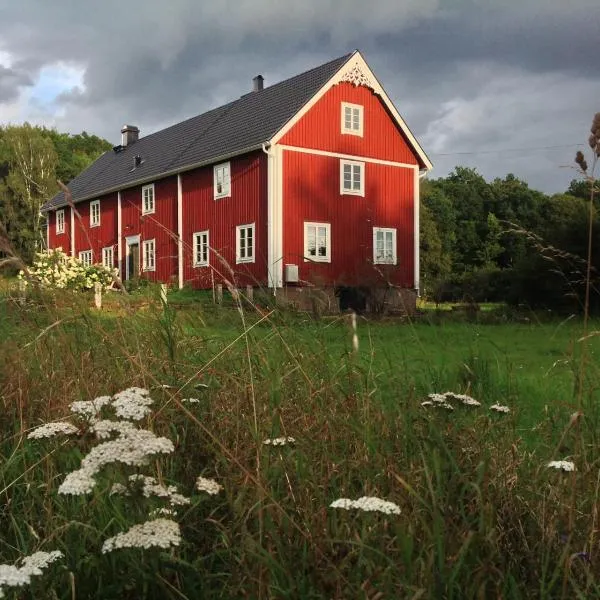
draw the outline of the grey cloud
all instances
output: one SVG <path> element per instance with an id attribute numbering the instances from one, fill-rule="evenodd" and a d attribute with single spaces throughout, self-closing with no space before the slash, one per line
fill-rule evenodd
<path id="1" fill-rule="evenodd" d="M 30 86 L 33 84 L 33 80 L 25 73 L 20 72 L 14 69 L 5 67 L 0 64 L 0 104 L 7 103 L 14 100 L 19 97 L 20 88 L 26 86 Z"/>

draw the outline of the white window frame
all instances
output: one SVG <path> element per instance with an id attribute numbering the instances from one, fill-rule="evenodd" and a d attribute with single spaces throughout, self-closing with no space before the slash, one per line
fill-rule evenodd
<path id="1" fill-rule="evenodd" d="M 91 249 L 89 250 L 80 251 L 78 256 L 80 261 L 84 267 L 88 267 L 92 265 L 93 263 L 93 252 Z"/>
<path id="2" fill-rule="evenodd" d="M 213 175 L 214 199 L 218 199 L 231 196 L 231 171 L 230 162 L 226 162 L 214 166 Z M 221 184 L 221 191 L 218 191 L 219 181 L 219 171 L 223 172 Z"/>
<path id="3" fill-rule="evenodd" d="M 193 267 L 204 267 L 209 266 L 210 260 L 210 254 L 209 233 L 208 229 L 203 231 L 193 233 Z M 206 255 L 206 259 L 203 259 L 198 252 L 198 245 L 199 237 L 202 241 L 201 242 Z M 204 254 L 203 250 L 202 254 Z"/>
<path id="4" fill-rule="evenodd" d="M 340 195 L 358 195 L 364 197 L 365 181 L 365 162 L 340 159 Z M 344 171 L 346 166 L 350 166 L 351 174 L 350 188 L 345 188 L 345 184 Z M 360 184 L 359 189 L 354 189 L 354 183 L 355 179 L 354 176 L 356 167 L 360 168 Z"/>
<path id="5" fill-rule="evenodd" d="M 156 271 L 156 251 L 155 238 L 150 240 L 144 240 L 142 243 L 142 270 L 146 272 Z"/>
<path id="6" fill-rule="evenodd" d="M 90 228 L 100 226 L 100 200 L 94 200 L 90 201 L 89 214 L 89 224 Z"/>
<path id="7" fill-rule="evenodd" d="M 324 262 L 331 263 L 331 227 L 330 223 L 305 222 L 304 225 L 304 257 L 305 261 L 316 262 Z M 325 228 L 325 236 L 326 234 L 325 245 L 326 253 L 323 257 L 318 255 L 318 228 Z M 314 227 L 315 243 L 315 255 L 311 256 L 309 252 L 309 230 Z"/>
<path id="8" fill-rule="evenodd" d="M 142 215 L 151 214 L 155 214 L 155 186 L 154 183 L 142 186 L 141 191 Z M 149 201 L 147 204 L 146 199 L 147 192 L 148 194 Z"/>
<path id="9" fill-rule="evenodd" d="M 64 234 L 65 230 L 65 209 L 61 209 L 56 211 L 55 218 L 55 230 L 56 234 Z M 61 217 L 60 222 L 60 228 L 59 225 L 59 216 Z"/>
<path id="10" fill-rule="evenodd" d="M 104 267 L 112 269 L 114 268 L 114 250 L 113 246 L 102 247 L 102 263 Z"/>
<path id="11" fill-rule="evenodd" d="M 236 264 L 245 263 L 254 263 L 256 254 L 256 238 L 255 231 L 256 233 L 255 223 L 238 225 L 236 228 Z M 245 251 L 245 256 L 241 256 L 242 252 L 241 233 L 245 230 L 246 232 L 245 240 L 248 240 L 247 231 L 252 230 L 252 252 L 248 254 L 246 244 Z"/>
<path id="12" fill-rule="evenodd" d="M 344 134 L 353 135 L 363 137 L 364 129 L 364 106 L 345 102 L 341 102 L 341 133 Z M 346 111 L 350 111 L 350 127 L 347 127 L 346 115 Z M 358 112 L 358 124 L 355 123 L 355 116 Z"/>
<path id="13" fill-rule="evenodd" d="M 397 265 L 397 228 L 391 228 L 373 227 L 373 264 L 386 264 Z M 384 256 L 386 253 L 386 234 L 391 232 L 392 238 L 392 253 L 391 258 L 381 258 L 377 256 L 377 233 L 382 233 L 384 237 Z"/>

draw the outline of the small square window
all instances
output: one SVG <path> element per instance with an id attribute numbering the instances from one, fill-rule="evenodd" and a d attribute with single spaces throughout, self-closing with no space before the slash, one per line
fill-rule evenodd
<path id="1" fill-rule="evenodd" d="M 255 225 L 253 224 L 237 226 L 236 231 L 237 232 L 236 239 L 236 263 L 254 262 L 255 258 Z"/>
<path id="2" fill-rule="evenodd" d="M 304 255 L 306 260 L 318 262 L 331 262 L 331 226 L 327 223 L 317 223 L 305 222 L 304 227 Z"/>
<path id="3" fill-rule="evenodd" d="M 90 227 L 96 227 L 100 225 L 100 200 L 95 200 L 90 202 Z"/>
<path id="4" fill-rule="evenodd" d="M 154 184 L 150 184 L 142 187 L 142 215 L 155 213 L 155 193 Z"/>
<path id="5" fill-rule="evenodd" d="M 193 234 L 193 267 L 203 267 L 209 265 L 209 231 L 201 231 Z"/>
<path id="6" fill-rule="evenodd" d="M 142 262 L 144 271 L 155 271 L 155 240 L 153 239 L 151 240 L 147 240 L 143 242 Z"/>
<path id="7" fill-rule="evenodd" d="M 373 228 L 373 260 L 374 264 L 397 264 L 397 245 L 396 241 L 397 237 L 395 228 L 377 228 Z"/>
<path id="8" fill-rule="evenodd" d="M 102 263 L 104 267 L 112 269 L 114 265 L 114 251 L 112 246 L 102 248 Z"/>
<path id="9" fill-rule="evenodd" d="M 231 194 L 230 167 L 230 162 L 225 163 L 214 166 L 214 199 L 225 197 L 229 197 Z"/>
<path id="10" fill-rule="evenodd" d="M 92 265 L 93 263 L 93 254 L 92 250 L 85 250 L 87 251 L 83 251 L 79 252 L 79 259 L 84 267 L 88 267 Z"/>
<path id="11" fill-rule="evenodd" d="M 63 234 L 65 230 L 65 213 L 64 209 L 61 209 L 56 211 L 56 234 Z"/>
<path id="12" fill-rule="evenodd" d="M 364 196 L 364 178 L 365 164 L 362 162 L 341 160 L 340 163 L 340 194 L 345 195 L 347 194 Z"/>
<path id="13" fill-rule="evenodd" d="M 363 127 L 364 113 L 363 106 L 343 102 L 341 105 L 341 130 L 342 134 L 348 134 L 363 137 Z"/>

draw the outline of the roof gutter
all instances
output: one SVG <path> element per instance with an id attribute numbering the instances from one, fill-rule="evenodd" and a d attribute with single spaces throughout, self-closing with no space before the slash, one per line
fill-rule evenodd
<path id="1" fill-rule="evenodd" d="M 90 199 L 94 199 L 107 194 L 120 191 L 134 187 L 173 175 L 175 175 L 208 165 L 218 163 L 240 155 L 263 149 L 264 145 L 271 142 L 261 142 L 241 150 L 229 153 L 196 163 L 156 174 L 150 177 L 145 177 L 123 185 L 111 187 L 91 195 L 84 196 L 73 201 L 75 204 Z M 50 208 L 42 208 L 41 212 L 45 213 L 68 206 L 67 201 Z"/>

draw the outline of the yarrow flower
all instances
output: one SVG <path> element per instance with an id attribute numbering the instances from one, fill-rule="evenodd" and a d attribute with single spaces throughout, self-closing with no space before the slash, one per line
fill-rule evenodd
<path id="1" fill-rule="evenodd" d="M 149 406 L 154 402 L 149 396 L 149 391 L 145 389 L 136 387 L 132 387 L 118 393 L 113 397 L 112 406 L 114 407 L 116 416 L 123 419 L 140 420 L 152 412 Z"/>
<path id="2" fill-rule="evenodd" d="M 188 398 L 186 399 L 182 399 L 182 403 L 196 404 L 201 402 L 201 400 L 197 398 Z"/>
<path id="3" fill-rule="evenodd" d="M 460 402 L 466 406 L 474 406 L 476 407 L 481 406 L 481 403 L 472 397 L 465 394 L 459 394 L 452 392 L 446 392 L 442 393 L 432 393 L 428 394 L 429 401 L 421 403 L 422 406 L 430 406 L 434 404 L 452 411 L 454 408 L 450 403 L 451 400 L 455 400 Z"/>
<path id="4" fill-rule="evenodd" d="M 159 518 L 132 526 L 128 531 L 119 533 L 115 536 L 108 539 L 103 543 L 102 549 L 102 553 L 107 553 L 122 548 L 142 548 L 147 549 L 152 547 L 167 548 L 180 545 L 181 540 L 181 536 L 179 524 L 169 519 Z"/>
<path id="5" fill-rule="evenodd" d="M 28 434 L 28 439 L 40 439 L 52 437 L 59 435 L 69 435 L 78 433 L 78 428 L 67 422 L 51 422 L 38 427 Z"/>
<path id="6" fill-rule="evenodd" d="M 282 437 L 271 439 L 267 439 L 263 441 L 263 445 L 281 446 L 289 444 L 292 444 L 296 442 L 295 438 L 289 436 L 286 437 Z"/>
<path id="7" fill-rule="evenodd" d="M 547 465 L 547 467 L 567 472 L 571 472 L 576 470 L 574 462 L 570 461 L 560 460 L 558 461 L 550 461 Z"/>
<path id="8" fill-rule="evenodd" d="M 21 561 L 23 566 L 19 567 L 14 565 L 0 565 L 0 598 L 4 597 L 4 587 L 21 587 L 30 584 L 32 577 L 42 575 L 45 568 L 63 556 L 62 552 L 58 551 L 46 552 L 41 551 L 25 557 Z"/>
<path id="9" fill-rule="evenodd" d="M 79 401 L 73 402 L 70 406 L 71 412 L 76 414 L 91 421 L 97 417 L 103 407 L 109 405 L 113 399 L 109 396 L 101 396 L 91 401 Z"/>
<path id="10" fill-rule="evenodd" d="M 129 481 L 133 483 L 140 483 L 143 495 L 148 498 L 149 497 L 154 496 L 167 499 L 171 505 L 183 505 L 190 504 L 190 499 L 178 493 L 176 486 L 170 486 L 166 487 L 158 483 L 154 477 L 137 474 L 129 476 Z"/>
<path id="11" fill-rule="evenodd" d="M 223 488 L 222 486 L 212 479 L 199 476 L 196 481 L 195 486 L 197 490 L 205 492 L 211 495 L 215 495 L 219 493 Z"/>
<path id="12" fill-rule="evenodd" d="M 510 413 L 510 408 L 507 406 L 505 406 L 497 404 L 494 404 L 490 406 L 490 410 L 493 410 L 497 412 L 504 413 Z"/>
<path id="13" fill-rule="evenodd" d="M 392 502 L 386 501 L 376 497 L 371 497 L 363 496 L 357 500 L 353 500 L 346 498 L 341 498 L 329 504 L 331 508 L 340 508 L 345 510 L 356 509 L 368 512 L 381 512 L 385 514 L 400 514 L 400 507 Z"/>

